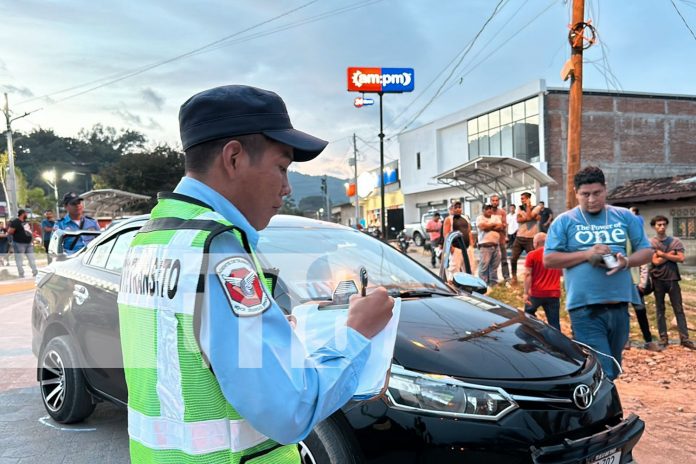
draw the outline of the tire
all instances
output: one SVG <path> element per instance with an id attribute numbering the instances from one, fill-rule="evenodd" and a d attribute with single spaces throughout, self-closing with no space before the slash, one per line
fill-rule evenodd
<path id="1" fill-rule="evenodd" d="M 44 406 L 50 417 L 58 423 L 68 424 L 83 421 L 93 412 L 95 405 L 86 387 L 86 381 L 82 371 L 79 366 L 77 354 L 71 345 L 67 336 L 61 336 L 52 339 L 46 344 L 39 357 L 38 375 L 41 394 Z"/>
<path id="2" fill-rule="evenodd" d="M 302 464 L 359 464 L 363 462 L 362 454 L 348 425 L 343 417 L 334 415 L 316 425 L 308 437 L 299 444 Z"/>
<path id="3" fill-rule="evenodd" d="M 420 247 L 424 245 L 424 238 L 420 233 L 416 232 L 414 232 L 413 236 L 413 240 L 415 245 Z"/>

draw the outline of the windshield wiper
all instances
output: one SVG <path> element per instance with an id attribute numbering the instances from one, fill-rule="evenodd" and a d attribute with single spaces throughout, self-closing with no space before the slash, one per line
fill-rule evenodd
<path id="1" fill-rule="evenodd" d="M 405 289 L 393 288 L 388 290 L 388 294 L 393 297 L 410 298 L 417 298 L 437 296 L 447 296 L 449 297 L 456 296 L 456 294 L 442 290 L 422 288 L 418 289 Z"/>

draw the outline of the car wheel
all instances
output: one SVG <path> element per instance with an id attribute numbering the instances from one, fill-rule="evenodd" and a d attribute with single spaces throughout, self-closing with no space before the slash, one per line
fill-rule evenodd
<path id="1" fill-rule="evenodd" d="M 419 233 L 418 234 L 417 232 L 413 234 L 413 240 L 415 245 L 420 247 L 424 245 L 424 240 L 423 236 Z"/>
<path id="2" fill-rule="evenodd" d="M 42 399 L 48 414 L 57 422 L 67 424 L 81 421 L 88 417 L 93 411 L 96 406 L 86 388 L 86 383 L 82 370 L 78 366 L 78 359 L 66 336 L 60 336 L 50 340 L 42 351 L 39 360 L 39 381 Z"/>
<path id="3" fill-rule="evenodd" d="M 358 464 L 362 462 L 362 456 L 353 436 L 343 418 L 332 416 L 323 421 L 315 426 L 309 436 L 298 445 L 300 452 L 302 464 Z"/>

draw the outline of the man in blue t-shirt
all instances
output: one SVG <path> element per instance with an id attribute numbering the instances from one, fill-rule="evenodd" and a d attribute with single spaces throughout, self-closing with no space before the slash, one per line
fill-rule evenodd
<path id="1" fill-rule="evenodd" d="M 606 205 L 607 192 L 604 174 L 598 167 L 585 167 L 574 176 L 575 195 L 580 205 L 562 214 L 552 223 L 548 233 L 544 257 L 544 266 L 548 268 L 564 268 L 566 294 L 566 306 L 570 316 L 575 339 L 599 353 L 598 358 L 608 378 L 614 379 L 619 376 L 622 351 L 629 335 L 628 303 L 639 303 L 640 299 L 627 269 L 649 263 L 653 252 L 643 229 L 636 217 L 628 209 Z M 604 260 L 611 262 L 612 256 L 616 262 L 614 267 L 609 269 Z M 627 245 L 630 240 L 633 253 L 627 257 Z"/>
<path id="2" fill-rule="evenodd" d="M 54 215 L 52 210 L 46 210 L 44 213 L 45 219 L 42 220 L 41 225 L 43 244 L 45 251 L 46 251 L 48 264 L 51 264 L 52 260 L 50 255 L 48 252 L 49 245 L 52 233 L 54 229 L 55 225 Z"/>

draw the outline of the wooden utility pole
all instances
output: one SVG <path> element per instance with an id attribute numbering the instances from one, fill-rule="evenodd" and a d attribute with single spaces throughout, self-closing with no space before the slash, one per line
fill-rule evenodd
<path id="1" fill-rule="evenodd" d="M 574 189 L 574 176 L 579 171 L 581 162 L 582 103 L 582 82 L 583 62 L 584 0 L 573 0 L 573 9 L 571 31 L 569 37 L 571 48 L 571 63 L 572 69 L 569 96 L 568 133 L 567 140 L 567 168 L 566 191 L 566 210 L 570 209 L 577 205 Z"/>

